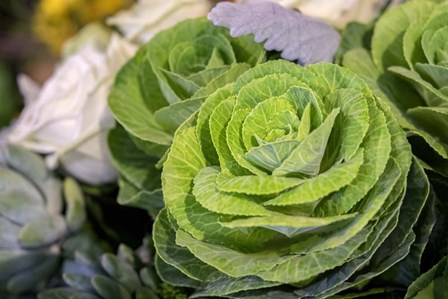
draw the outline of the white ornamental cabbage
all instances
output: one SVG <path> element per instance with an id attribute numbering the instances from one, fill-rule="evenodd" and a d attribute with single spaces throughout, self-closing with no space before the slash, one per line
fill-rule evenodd
<path id="1" fill-rule="evenodd" d="M 122 11 L 107 20 L 107 24 L 116 26 L 128 40 L 140 44 L 149 41 L 156 33 L 169 28 L 184 20 L 189 19 L 206 16 L 211 8 L 211 1 L 205 0 L 141 0 L 128 10 Z"/>
<path id="2" fill-rule="evenodd" d="M 117 72 L 121 67 L 135 52 L 135 47 L 125 40 L 117 35 L 112 35 L 108 43 L 104 48 L 88 43 L 77 52 L 63 60 L 55 72 L 42 87 L 39 92 L 31 92 L 25 87 L 31 84 L 22 84 L 22 93 L 25 97 L 26 106 L 17 121 L 12 128 L 9 135 L 9 142 L 21 145 L 39 153 L 48 154 L 46 162 L 49 167 L 53 168 L 59 165 L 71 175 L 87 183 L 95 185 L 110 182 L 116 179 L 117 173 L 111 162 L 106 140 L 108 130 L 114 126 L 114 121 L 107 104 L 107 98 Z"/>

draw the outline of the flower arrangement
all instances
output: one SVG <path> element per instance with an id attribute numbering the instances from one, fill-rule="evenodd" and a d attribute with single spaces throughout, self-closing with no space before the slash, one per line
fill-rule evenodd
<path id="1" fill-rule="evenodd" d="M 41 86 L 22 74 L 18 81 L 25 105 L 21 112 L 0 134 L 0 298 L 144 298 L 167 299 L 206 298 L 260 298 L 264 299 L 315 298 L 445 298 L 447 294 L 447 203 L 448 181 L 447 160 L 448 4 L 439 0 L 379 1 L 272 1 L 140 0 L 113 15 L 119 2 L 107 3 L 107 19 L 88 25 L 60 47 L 62 56 L 52 76 Z M 65 5 L 53 3 L 52 10 L 64 10 Z M 38 11 L 50 5 L 43 0 Z"/>

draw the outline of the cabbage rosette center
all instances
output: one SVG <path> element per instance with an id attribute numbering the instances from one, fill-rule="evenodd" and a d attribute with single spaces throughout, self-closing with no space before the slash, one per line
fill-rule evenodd
<path id="1" fill-rule="evenodd" d="M 169 269 L 188 278 L 189 284 L 202 289 L 198 295 L 224 296 L 234 293 L 288 284 L 301 287 L 302 296 L 336 293 L 355 284 L 346 282 L 362 268 L 376 267 L 392 253 L 381 246 L 397 226 L 398 212 L 405 197 L 407 172 L 424 178 L 421 168 L 411 165 L 411 152 L 404 133 L 393 118 L 387 106 L 375 98 L 365 83 L 350 72 L 337 66 L 325 63 L 301 67 L 285 61 L 272 61 L 254 67 L 239 77 L 236 81 L 217 90 L 207 98 L 201 108 L 184 123 L 176 133 L 162 173 L 162 186 L 166 207 L 157 218 L 154 231 L 159 272 L 163 278 Z M 408 233 L 396 234 L 397 247 L 402 245 Z M 330 284 L 323 283 L 329 273 L 338 274 Z M 410 230 L 420 211 L 412 211 Z M 376 276 L 398 261 L 393 259 L 383 270 L 375 272 Z M 185 285 L 185 279 L 181 282 L 166 277 L 173 284 Z M 414 203 L 420 207 L 424 204 L 424 199 Z"/>

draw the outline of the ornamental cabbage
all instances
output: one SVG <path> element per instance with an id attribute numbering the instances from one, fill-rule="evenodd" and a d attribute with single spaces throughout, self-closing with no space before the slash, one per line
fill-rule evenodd
<path id="1" fill-rule="evenodd" d="M 262 46 L 258 44 L 249 36 L 234 38 L 230 37 L 227 29 L 213 26 L 207 19 L 195 19 L 182 22 L 175 26 L 158 34 L 149 42 L 140 48 L 137 54 L 120 70 L 109 98 L 109 104 L 116 119 L 134 138 L 140 146 L 153 155 L 161 156 L 171 143 L 174 132 L 182 122 L 198 109 L 207 95 L 228 82 L 232 81 L 251 66 L 264 61 L 265 54 Z"/>
<path id="2" fill-rule="evenodd" d="M 368 82 L 375 94 L 389 100 L 391 107 L 403 128 L 407 130 L 413 149 L 419 158 L 425 161 L 432 168 L 442 174 L 448 175 L 448 50 L 447 42 L 448 36 L 448 2 L 438 4 L 434 1 L 425 1 L 411 1 L 388 11 L 381 17 L 375 25 L 371 45 L 371 54 L 366 49 L 358 48 L 349 51 L 343 58 L 343 65 L 351 69 L 364 78 Z"/>
<path id="3" fill-rule="evenodd" d="M 227 29 L 213 26 L 207 19 L 196 19 L 183 22 L 158 34 L 149 42 L 140 48 L 136 56 L 125 65 L 119 73 L 109 98 L 109 104 L 116 119 L 123 128 L 118 127 L 108 138 L 114 162 L 121 174 L 119 182 L 120 186 L 119 202 L 149 209 L 156 212 L 161 207 L 156 203 L 161 201 L 161 190 L 157 190 L 160 185 L 159 175 L 153 166 L 165 153 L 171 144 L 174 133 L 180 124 L 199 108 L 207 95 L 234 80 L 252 66 L 265 60 L 265 52 L 262 45 L 258 44 L 249 36 L 234 38 L 230 37 Z"/>
<path id="4" fill-rule="evenodd" d="M 75 52 L 65 58 L 40 90 L 31 84 L 21 84 L 25 87 L 34 87 L 24 91 L 26 104 L 18 119 L 12 126 L 8 137 L 10 142 L 30 149 L 38 153 L 47 154 L 46 160 L 48 167 L 53 169 L 59 166 L 63 171 L 83 182 L 92 185 L 100 185 L 116 181 L 117 173 L 112 164 L 106 141 L 108 130 L 114 127 L 115 121 L 107 105 L 107 98 L 117 72 L 122 66 L 135 52 L 135 47 L 117 34 L 112 34 L 110 38 L 106 38 L 107 43 L 103 45 L 105 32 L 95 36 L 89 36 L 85 30 L 80 36 L 85 36 L 87 42 Z M 71 48 L 79 48 L 76 39 Z"/>
<path id="5" fill-rule="evenodd" d="M 412 159 L 412 154 L 404 132 L 398 125 L 386 104 L 374 97 L 366 84 L 349 71 L 335 65 L 324 63 L 303 67 L 284 61 L 271 61 L 253 67 L 234 82 L 219 89 L 207 97 L 203 105 L 177 130 L 162 173 L 162 187 L 166 208 L 159 214 L 155 224 L 153 236 L 157 252 L 156 265 L 162 278 L 175 285 L 188 285 L 199 289 L 192 297 L 225 296 L 236 298 L 324 298 L 354 287 L 369 290 L 368 283 L 376 277 L 383 285 L 408 285 L 406 278 L 417 278 L 422 246 L 415 246 L 417 233 L 419 243 L 426 244 L 434 219 L 428 214 L 433 201 L 428 199 L 429 183 L 420 165 Z M 412 253 L 412 259 L 405 258 Z"/>

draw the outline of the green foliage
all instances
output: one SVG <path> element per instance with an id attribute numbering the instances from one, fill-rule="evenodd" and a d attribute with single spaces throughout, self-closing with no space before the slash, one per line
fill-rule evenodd
<path id="1" fill-rule="evenodd" d="M 178 288 L 166 283 L 162 283 L 158 291 L 158 295 L 159 295 L 161 299 L 187 299 L 188 297 L 187 295 L 182 289 Z"/>
<path id="2" fill-rule="evenodd" d="M 117 299 L 185 299 L 187 298 L 182 289 L 174 287 L 165 283 L 161 283 L 148 261 L 143 261 L 137 253 L 127 246 L 122 243 L 119 247 L 116 254 L 106 253 L 99 248 L 94 246 L 88 246 L 80 249 L 77 244 L 72 242 L 64 248 L 66 253 L 71 253 L 64 261 L 62 268 L 62 276 L 64 285 L 43 291 L 38 296 L 39 299 L 72 299 L 76 298 Z M 144 256 L 148 254 L 148 244 L 144 244 L 138 251 L 143 252 Z M 92 245 L 92 240 L 80 239 L 77 243 Z"/>
<path id="3" fill-rule="evenodd" d="M 174 285 L 195 287 L 199 290 L 192 297 L 220 296 L 238 298 L 321 298 L 343 293 L 352 288 L 369 290 L 368 284 L 373 280 L 390 290 L 407 285 L 420 274 L 419 268 L 422 252 L 434 224 L 434 200 L 429 196 L 429 183 L 419 162 L 414 160 L 404 132 L 399 126 L 387 105 L 374 96 L 366 84 L 351 72 L 331 64 L 316 64 L 304 68 L 285 61 L 271 61 L 252 68 L 230 84 L 218 89 L 207 97 L 201 107 L 177 130 L 162 173 L 162 186 L 166 208 L 157 216 L 153 236 L 157 252 L 156 266 L 162 279 Z"/>
<path id="4" fill-rule="evenodd" d="M 114 299 L 139 298 L 158 299 L 156 292 L 157 278 L 150 268 L 147 268 L 138 256 L 128 247 L 124 245 L 120 245 L 116 255 L 103 252 L 94 246 L 86 248 L 79 248 L 72 251 L 73 255 L 67 257 L 64 261 L 62 268 L 62 276 L 65 286 L 50 289 L 40 293 L 38 299 L 65 298 L 101 298 Z"/>
<path id="5" fill-rule="evenodd" d="M 14 74 L 11 69 L 10 65 L 1 60 L 0 61 L 0 89 L 3 91 L 0 95 L 0 127 L 8 125 L 11 120 L 16 116 L 20 109 L 20 98 L 17 86 L 15 82 L 15 78 Z"/>
<path id="6" fill-rule="evenodd" d="M 438 299 L 447 298 L 448 294 L 447 283 L 448 285 L 448 257 L 444 257 L 441 261 L 427 272 L 423 274 L 410 285 L 406 294 L 405 299 L 415 298 L 416 299 Z"/>
<path id="7" fill-rule="evenodd" d="M 370 49 L 365 49 L 355 41 L 351 43 L 359 45 L 344 54 L 342 64 L 364 78 L 376 95 L 386 100 L 403 128 L 407 131 L 415 153 L 426 163 L 425 167 L 432 169 L 446 176 L 448 175 L 448 112 L 448 49 L 446 41 L 448 37 L 448 3 L 441 1 L 410 1 L 386 12 L 375 25 Z M 351 40 L 349 30 L 343 40 Z"/>
<path id="8" fill-rule="evenodd" d="M 82 227 L 86 217 L 83 196 L 79 186 L 74 180 L 67 178 L 63 183 L 46 169 L 42 158 L 21 148 L 11 146 L 1 150 L 0 156 L 4 158 L 0 163 L 0 255 L 0 294 L 5 293 L 19 294 L 24 292 L 37 290 L 44 286 L 47 280 L 54 275 L 59 265 L 61 254 L 61 242 Z"/>
<path id="9" fill-rule="evenodd" d="M 119 202 L 148 209 L 153 216 L 161 209 L 161 193 L 157 170 L 151 165 L 155 165 L 155 159 L 161 159 L 158 167 L 163 163 L 175 131 L 187 118 L 199 108 L 206 97 L 217 89 L 234 80 L 252 66 L 265 60 L 265 53 L 262 46 L 254 42 L 251 36 L 231 38 L 227 29 L 213 26 L 207 19 L 197 19 L 182 22 L 175 26 L 158 34 L 150 41 L 141 47 L 137 54 L 119 72 L 109 98 L 109 105 L 116 119 L 123 128 L 118 128 L 109 136 L 109 143 L 114 161 L 121 174 Z"/>

